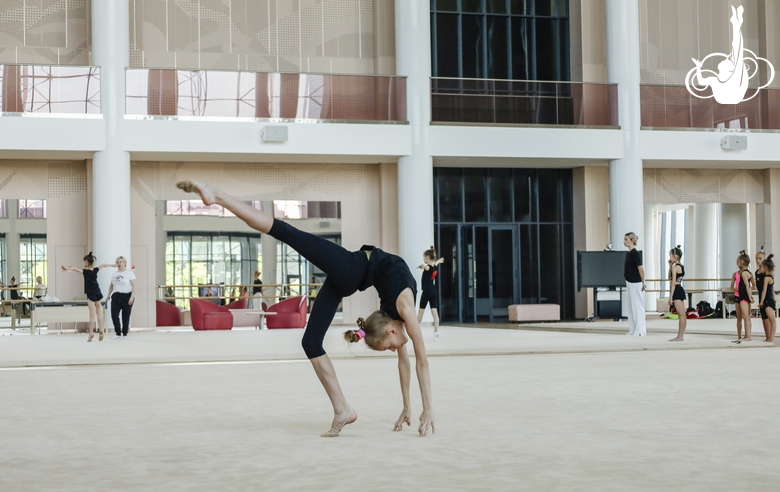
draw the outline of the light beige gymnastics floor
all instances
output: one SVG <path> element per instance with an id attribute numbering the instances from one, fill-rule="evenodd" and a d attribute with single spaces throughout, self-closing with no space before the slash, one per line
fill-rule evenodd
<path id="1" fill-rule="evenodd" d="M 726 340 L 693 340 L 685 350 L 662 350 L 662 337 L 635 340 L 619 335 L 452 329 L 444 334 L 485 348 L 494 337 L 497 344 L 588 347 L 588 337 L 614 349 L 532 355 L 443 355 L 431 359 L 437 434 L 419 439 L 413 427 L 396 434 L 390 430 L 401 408 L 395 359 L 382 357 L 349 357 L 347 350 L 334 362 L 347 397 L 360 416 L 337 440 L 317 437 L 330 425 L 330 407 L 309 363 L 300 359 L 171 364 L 139 364 L 25 367 L 0 368 L 0 491 L 75 490 L 309 490 L 776 490 L 780 474 L 777 463 L 777 381 L 780 353 L 775 347 L 731 348 Z M 177 336 L 182 347 L 202 341 L 201 333 L 148 333 L 123 341 L 86 344 L 82 336 L 0 337 L 0 356 L 9 360 L 9 349 L 32 352 L 28 344 L 50 354 L 49 342 L 71 351 L 129 351 L 168 343 Z M 273 332 L 221 333 L 208 340 L 220 349 L 233 344 L 240 356 L 252 335 L 266 345 L 275 343 Z M 421 410 L 414 377 L 412 385 L 414 421 Z M 657 350 L 618 349 L 634 343 L 658 345 Z M 428 345 L 439 352 L 455 340 Z M 91 354 L 77 356 L 87 363 Z"/>

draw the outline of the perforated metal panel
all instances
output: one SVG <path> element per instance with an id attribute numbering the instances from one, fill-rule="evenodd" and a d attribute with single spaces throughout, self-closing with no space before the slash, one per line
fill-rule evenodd
<path id="1" fill-rule="evenodd" d="M 71 176 L 55 177 L 49 177 L 47 180 L 47 194 L 49 198 L 55 198 L 68 196 L 85 191 L 87 188 L 87 175 L 85 171 L 80 173 L 76 173 Z"/>

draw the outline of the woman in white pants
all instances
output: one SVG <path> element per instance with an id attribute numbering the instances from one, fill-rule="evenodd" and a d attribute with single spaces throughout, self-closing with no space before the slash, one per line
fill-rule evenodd
<path id="1" fill-rule="evenodd" d="M 624 244 L 629 250 L 626 256 L 624 271 L 624 277 L 626 281 L 627 293 L 626 299 L 629 324 L 629 329 L 628 336 L 646 336 L 646 318 L 643 295 L 645 289 L 644 274 L 641 257 L 636 247 L 638 241 L 638 237 L 634 232 L 629 232 L 624 237 Z"/>

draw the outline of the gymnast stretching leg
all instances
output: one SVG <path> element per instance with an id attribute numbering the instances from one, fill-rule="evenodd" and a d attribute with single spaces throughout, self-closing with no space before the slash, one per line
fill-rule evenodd
<path id="1" fill-rule="evenodd" d="M 366 256 L 364 252 L 352 253 L 330 241 L 298 230 L 286 223 L 279 221 L 246 203 L 209 186 L 189 181 L 178 182 L 176 186 L 185 191 L 198 193 L 205 205 L 218 204 L 229 210 L 255 230 L 268 234 L 289 245 L 327 274 L 328 278 L 319 292 L 303 338 L 302 345 L 333 406 L 334 416 L 330 430 L 322 435 L 326 437 L 337 436 L 344 426 L 357 420 L 357 414 L 349 405 L 341 389 L 332 362 L 322 347 L 324 337 L 342 298 L 355 292 L 362 277 L 358 276 L 362 267 L 360 255 Z M 347 293 L 353 285 L 354 289 Z"/>

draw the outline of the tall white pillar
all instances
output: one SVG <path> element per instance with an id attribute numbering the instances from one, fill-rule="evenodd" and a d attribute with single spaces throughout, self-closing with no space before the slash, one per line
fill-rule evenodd
<path id="1" fill-rule="evenodd" d="M 125 70 L 129 65 L 129 3 L 124 1 L 93 1 L 92 5 L 92 46 L 93 64 L 100 66 L 101 90 L 101 108 L 106 130 L 105 151 L 95 152 L 92 165 L 93 187 L 93 250 L 100 263 L 113 263 L 117 256 L 125 256 L 131 266 L 131 213 L 130 154 L 123 149 L 122 136 L 122 127 L 125 111 Z M 108 272 L 101 276 L 101 286 L 107 287 Z"/>
<path id="2" fill-rule="evenodd" d="M 683 262 L 690 268 L 686 271 L 686 275 L 691 278 L 718 278 L 717 270 L 718 256 L 718 237 L 717 220 L 718 204 L 702 203 L 693 205 L 693 247 L 686 252 L 687 260 L 683 257 Z M 714 292 L 709 292 L 703 295 L 694 295 L 693 301 L 694 307 L 700 299 L 705 299 L 714 307 L 720 296 Z M 718 288 L 719 284 L 712 282 L 690 284 L 690 289 L 703 288 Z"/>
<path id="3" fill-rule="evenodd" d="M 610 178 L 610 240 L 617 248 L 621 247 L 624 234 L 634 232 L 639 235 L 644 229 L 643 179 L 639 143 L 639 134 L 641 125 L 639 13 L 637 0 L 606 0 L 607 77 L 609 82 L 618 84 L 619 124 L 623 134 L 623 158 L 611 161 L 609 166 Z"/>
<path id="4" fill-rule="evenodd" d="M 428 129 L 431 118 L 431 100 L 430 87 L 431 65 L 430 22 L 429 1 L 399 0 L 395 2 L 396 70 L 398 75 L 407 77 L 407 112 L 412 132 L 412 154 L 398 159 L 399 253 L 412 268 L 420 263 L 423 251 L 434 244 L 433 195 L 433 171 L 432 158 L 429 151 Z"/>
<path id="5" fill-rule="evenodd" d="M 747 226 L 747 212 L 745 204 L 728 203 L 720 204 L 720 249 L 719 253 L 720 261 L 720 267 L 719 278 L 728 278 L 737 270 L 736 261 L 740 251 L 748 249 Z M 751 256 L 751 271 L 755 266 L 753 263 L 754 252 L 747 251 Z"/>
<path id="6" fill-rule="evenodd" d="M 643 237 L 640 237 L 639 248 L 643 253 L 643 263 L 646 279 L 658 279 L 663 277 L 665 273 L 658 265 L 658 239 L 656 235 L 657 227 L 656 228 L 657 204 L 648 204 L 644 206 L 644 226 Z M 655 305 L 656 299 L 660 296 L 655 292 L 646 292 L 645 299 L 645 305 L 651 311 L 655 310 Z M 648 283 L 647 288 L 651 290 L 657 290 L 661 284 L 657 283 Z"/>

